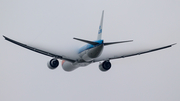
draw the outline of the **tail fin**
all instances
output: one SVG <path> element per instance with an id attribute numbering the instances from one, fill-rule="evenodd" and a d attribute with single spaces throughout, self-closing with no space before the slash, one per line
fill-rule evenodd
<path id="1" fill-rule="evenodd" d="M 103 21 L 104 11 L 103 9 L 102 14 L 100 25 L 99 27 L 97 40 L 101 40 L 102 33 Z"/>

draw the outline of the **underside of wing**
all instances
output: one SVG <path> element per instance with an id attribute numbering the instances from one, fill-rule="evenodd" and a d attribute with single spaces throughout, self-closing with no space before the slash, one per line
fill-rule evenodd
<path id="1" fill-rule="evenodd" d="M 5 39 L 6 40 L 20 46 L 33 51 L 44 55 L 59 59 L 64 60 L 71 62 L 75 62 L 75 60 L 67 58 L 63 56 L 51 53 L 43 50 L 32 47 L 25 44 L 19 42 L 11 39 L 5 36 L 3 36 Z"/>
<path id="2" fill-rule="evenodd" d="M 96 62 L 109 60 L 122 58 L 134 56 L 143 54 L 152 52 L 164 49 L 171 47 L 176 44 L 177 43 L 173 44 L 161 47 L 148 50 L 144 51 L 136 52 L 132 53 L 134 52 L 123 55 L 118 55 L 110 57 L 106 57 L 94 59 L 93 63 L 94 62 Z"/>

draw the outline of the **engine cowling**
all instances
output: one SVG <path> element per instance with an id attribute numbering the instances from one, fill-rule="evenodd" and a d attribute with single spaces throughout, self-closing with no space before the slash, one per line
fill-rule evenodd
<path id="1" fill-rule="evenodd" d="M 56 59 L 51 59 L 47 64 L 50 69 L 54 69 L 58 67 L 59 63 L 60 62 Z"/>
<path id="2" fill-rule="evenodd" d="M 105 61 L 99 65 L 99 69 L 102 71 L 104 71 L 104 72 L 109 70 L 111 67 L 111 63 L 109 61 Z"/>

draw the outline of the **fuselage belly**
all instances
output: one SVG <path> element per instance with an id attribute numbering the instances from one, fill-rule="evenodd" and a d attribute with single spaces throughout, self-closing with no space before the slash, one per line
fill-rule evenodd
<path id="1" fill-rule="evenodd" d="M 65 71 L 71 71 L 79 67 L 83 67 L 89 65 L 91 62 L 92 64 L 93 59 L 99 57 L 101 54 L 103 50 L 104 45 L 103 44 L 99 44 L 101 45 L 98 45 L 94 47 L 87 49 L 86 49 L 83 51 L 79 53 L 79 57 L 80 57 L 79 61 L 78 61 L 74 63 L 73 63 L 66 61 L 62 61 L 62 66 Z M 87 44 L 85 47 L 88 46 Z"/>

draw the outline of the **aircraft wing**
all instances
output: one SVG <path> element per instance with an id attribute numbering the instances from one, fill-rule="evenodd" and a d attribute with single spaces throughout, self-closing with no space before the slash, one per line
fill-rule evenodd
<path id="1" fill-rule="evenodd" d="M 109 60 L 122 58 L 134 56 L 143 54 L 152 52 L 164 49 L 168 48 L 176 44 L 177 43 L 173 44 L 161 47 L 148 50 L 144 51 L 136 52 L 132 53 L 134 52 L 123 55 L 119 55 L 110 57 L 106 57 L 94 59 L 93 63 L 94 62 L 96 62 Z"/>
<path id="2" fill-rule="evenodd" d="M 53 57 L 58 59 L 65 60 L 71 62 L 75 62 L 75 60 L 64 57 L 63 56 L 54 54 L 46 51 L 35 48 L 27 45 L 19 42 L 11 39 L 5 36 L 3 36 L 5 39 L 6 40 L 20 46 L 33 51 L 47 56 Z"/>

